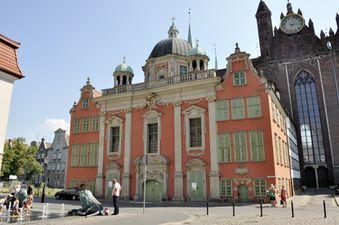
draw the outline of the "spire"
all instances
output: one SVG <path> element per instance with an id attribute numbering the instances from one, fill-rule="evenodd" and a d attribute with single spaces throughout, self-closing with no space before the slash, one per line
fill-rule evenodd
<path id="1" fill-rule="evenodd" d="M 338 31 L 339 29 L 339 14 L 337 12 L 336 16 L 336 20 Z"/>
<path id="2" fill-rule="evenodd" d="M 258 13 L 259 14 L 263 12 L 267 12 L 271 14 L 271 12 L 263 0 L 261 0 L 258 7 L 256 14 L 256 17 L 258 17 Z"/>
<path id="3" fill-rule="evenodd" d="M 313 22 L 310 18 L 308 24 L 310 30 L 314 33 L 314 27 Z"/>
<path id="4" fill-rule="evenodd" d="M 288 1 L 290 0 L 288 0 L 287 7 L 287 14 L 293 13 L 292 4 Z"/>
<path id="5" fill-rule="evenodd" d="M 192 47 L 192 42 L 191 27 L 190 22 L 191 8 L 189 8 L 189 13 L 188 11 L 189 17 L 189 23 L 188 36 L 188 40 L 187 40 L 191 47 Z"/>
<path id="6" fill-rule="evenodd" d="M 90 81 L 90 77 L 88 77 L 86 83 L 86 85 L 91 85 Z"/>
<path id="7" fill-rule="evenodd" d="M 217 55 L 216 48 L 216 44 L 214 44 L 215 56 L 215 70 L 219 69 L 218 68 Z"/>
<path id="8" fill-rule="evenodd" d="M 298 7 L 298 12 L 296 13 L 302 16 L 302 12 Z"/>
<path id="9" fill-rule="evenodd" d="M 334 32 L 331 27 L 329 31 L 329 36 L 334 36 Z"/>
<path id="10" fill-rule="evenodd" d="M 168 36 L 170 38 L 177 38 L 178 36 L 179 31 L 177 29 L 174 23 L 175 19 L 175 17 L 172 17 L 172 24 L 170 28 L 169 27 Z"/>
<path id="11" fill-rule="evenodd" d="M 281 21 L 284 17 L 284 15 L 281 11 L 280 17 Z"/>
<path id="12" fill-rule="evenodd" d="M 123 56 L 123 63 L 126 63 L 126 56 Z"/>

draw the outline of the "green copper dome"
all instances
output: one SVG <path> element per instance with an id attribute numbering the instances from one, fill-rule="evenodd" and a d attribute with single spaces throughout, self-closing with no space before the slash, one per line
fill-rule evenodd
<path id="1" fill-rule="evenodd" d="M 133 74 L 134 74 L 132 69 L 128 64 L 124 63 L 121 64 L 116 67 L 114 72 L 129 72 Z"/>
<path id="2" fill-rule="evenodd" d="M 199 55 L 205 55 L 206 57 L 206 51 L 204 49 L 197 46 L 198 47 L 193 48 L 189 51 L 188 56 Z"/>

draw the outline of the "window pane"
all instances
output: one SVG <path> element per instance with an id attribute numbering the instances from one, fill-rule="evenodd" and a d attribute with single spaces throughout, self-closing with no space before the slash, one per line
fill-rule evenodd
<path id="1" fill-rule="evenodd" d="M 238 99 L 233 99 L 231 100 L 232 108 L 232 119 L 241 119 L 245 118 L 244 105 L 244 99 L 242 98 Z"/>
<path id="2" fill-rule="evenodd" d="M 202 133 L 201 118 L 191 118 L 190 120 L 189 118 L 190 132 L 190 147 L 201 147 L 202 145 Z"/>
<path id="3" fill-rule="evenodd" d="M 216 117 L 217 121 L 227 120 L 229 119 L 229 115 L 228 108 L 229 108 L 228 104 L 228 100 L 218 100 L 220 101 L 216 101 Z"/>
<path id="4" fill-rule="evenodd" d="M 261 111 L 260 96 L 254 96 L 250 97 L 247 97 L 247 114 L 248 118 L 252 118 L 261 117 Z"/>
<path id="5" fill-rule="evenodd" d="M 120 140 L 120 127 L 112 127 L 110 128 L 111 130 L 111 143 L 110 152 L 119 152 Z"/>
<path id="6" fill-rule="evenodd" d="M 158 124 L 156 123 L 152 124 L 148 124 L 148 149 L 147 153 L 157 153 L 158 151 Z"/>

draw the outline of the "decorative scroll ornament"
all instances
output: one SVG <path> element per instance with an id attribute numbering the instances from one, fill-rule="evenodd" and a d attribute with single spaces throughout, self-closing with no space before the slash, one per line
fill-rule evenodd
<path id="1" fill-rule="evenodd" d="M 150 110 L 156 109 L 157 107 L 158 98 L 155 93 L 151 92 L 153 93 L 148 94 L 145 98 L 146 102 L 144 106 L 142 107 L 145 108 L 146 108 Z"/>

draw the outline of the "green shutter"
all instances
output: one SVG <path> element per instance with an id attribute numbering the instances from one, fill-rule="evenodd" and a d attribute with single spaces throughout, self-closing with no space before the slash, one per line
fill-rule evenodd
<path id="1" fill-rule="evenodd" d="M 246 132 L 237 132 L 239 133 L 234 133 L 234 149 L 235 161 L 247 161 L 247 149 L 246 136 Z"/>
<path id="2" fill-rule="evenodd" d="M 80 167 L 84 167 L 88 166 L 88 144 L 83 144 L 81 145 L 80 156 Z"/>
<path id="3" fill-rule="evenodd" d="M 71 167 L 76 167 L 78 166 L 79 150 L 79 145 L 75 144 L 76 145 L 72 145 L 71 158 Z"/>
<path id="4" fill-rule="evenodd" d="M 264 148 L 263 143 L 264 145 L 263 138 L 263 131 L 251 131 L 250 133 L 249 131 L 250 139 L 250 146 L 251 156 L 251 160 L 256 161 L 260 161 L 264 160 Z"/>
<path id="5" fill-rule="evenodd" d="M 228 107 L 229 108 L 228 104 L 228 100 L 218 100 L 220 101 L 216 101 L 216 120 L 219 121 L 228 120 L 229 118 L 229 114 L 228 109 L 229 111 Z"/>
<path id="6" fill-rule="evenodd" d="M 219 162 L 231 162 L 231 147 L 230 134 L 228 133 L 224 133 L 226 134 L 219 134 L 218 137 L 218 142 L 219 158 Z"/>
<path id="7" fill-rule="evenodd" d="M 247 114 L 248 118 L 252 118 L 261 117 L 261 109 L 260 96 L 250 96 L 252 97 L 247 97 Z"/>
<path id="8" fill-rule="evenodd" d="M 242 98 L 238 99 L 232 99 L 232 119 L 241 119 L 245 118 L 244 105 L 244 99 Z"/>
<path id="9" fill-rule="evenodd" d="M 98 144 L 96 143 L 91 143 L 90 146 L 89 164 L 89 166 L 97 166 L 98 164 Z"/>

